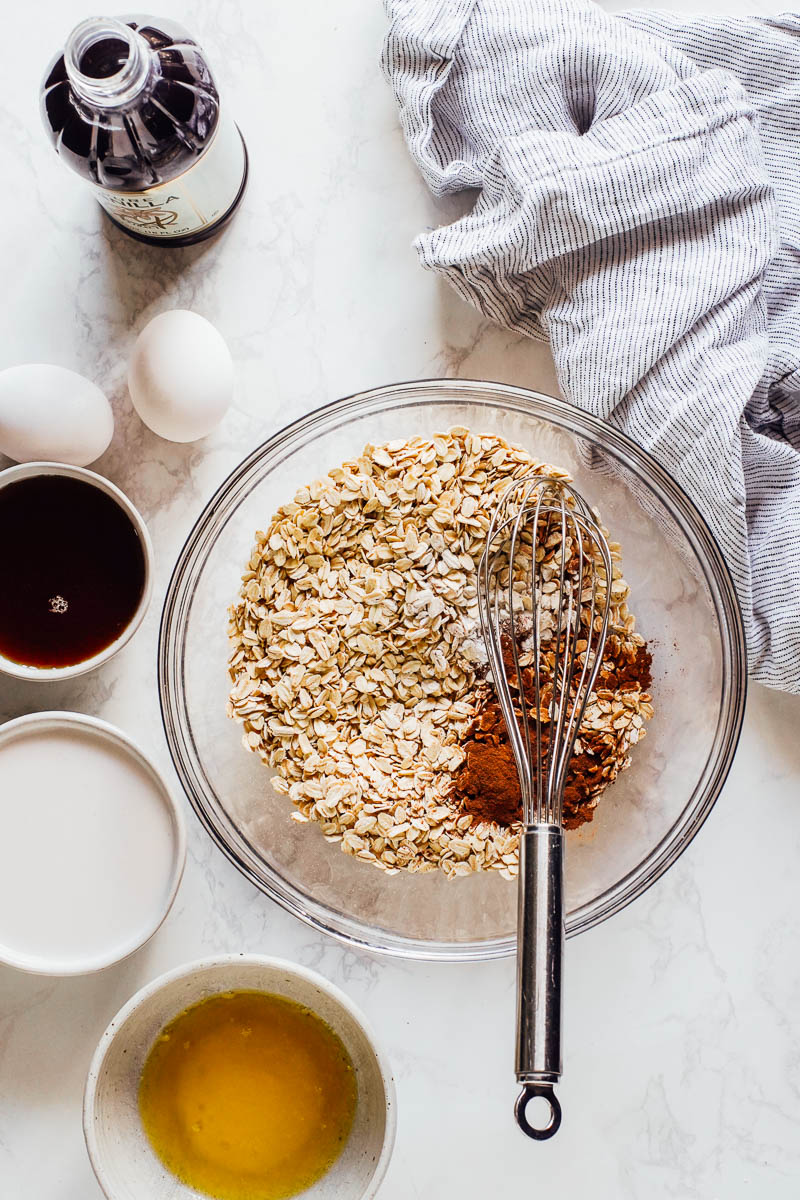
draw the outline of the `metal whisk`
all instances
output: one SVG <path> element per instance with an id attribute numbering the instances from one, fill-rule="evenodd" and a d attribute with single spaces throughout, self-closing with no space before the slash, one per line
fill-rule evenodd
<path id="1" fill-rule="evenodd" d="M 503 713 L 519 777 L 524 826 L 520 841 L 518 920 L 516 1077 L 522 1088 L 514 1110 L 519 1127 L 529 1136 L 541 1141 L 554 1135 L 561 1123 L 561 1109 L 553 1088 L 561 1074 L 561 1007 L 564 922 L 562 799 L 569 766 L 586 705 L 600 671 L 609 618 L 612 569 L 610 549 L 586 502 L 570 485 L 555 477 L 529 474 L 512 483 L 504 492 L 493 515 L 478 572 L 478 599 L 481 623 L 497 697 Z M 549 1121 L 541 1127 L 532 1125 L 525 1113 L 532 1098 L 543 1097 L 549 1104 Z"/>

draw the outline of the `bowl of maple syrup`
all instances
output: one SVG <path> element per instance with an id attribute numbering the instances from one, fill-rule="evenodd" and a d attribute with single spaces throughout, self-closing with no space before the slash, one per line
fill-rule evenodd
<path id="1" fill-rule="evenodd" d="M 63 464 L 34 461 L 0 471 L 0 559 L 3 564 L 3 586 L 0 590 L 0 671 L 23 680 L 56 680 L 80 675 L 108 661 L 129 641 L 145 617 L 152 590 L 152 545 L 144 520 L 124 493 L 104 477 L 86 469 Z"/>

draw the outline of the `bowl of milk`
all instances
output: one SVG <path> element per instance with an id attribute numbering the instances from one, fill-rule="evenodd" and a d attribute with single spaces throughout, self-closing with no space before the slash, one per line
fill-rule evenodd
<path id="1" fill-rule="evenodd" d="M 150 939 L 168 914 L 180 884 L 185 859 L 186 837 L 183 815 L 158 771 L 140 748 L 119 729 L 95 718 L 70 712 L 40 712 L 17 718 L 0 726 L 0 962 L 32 973 L 65 976 L 96 972 L 127 957 Z"/>

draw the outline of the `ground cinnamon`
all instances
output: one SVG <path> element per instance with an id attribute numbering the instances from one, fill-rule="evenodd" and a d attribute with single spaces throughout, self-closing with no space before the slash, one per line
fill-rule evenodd
<path id="1" fill-rule="evenodd" d="M 454 777 L 453 799 L 477 822 L 490 821 L 506 827 L 522 819 L 521 796 L 516 767 L 503 716 L 491 684 L 485 683 L 479 688 L 476 715 L 464 741 L 465 761 Z M 595 798 L 615 776 L 621 765 L 617 747 L 618 740 L 612 732 L 581 731 L 579 751 L 574 755 L 568 772 L 563 801 L 563 823 L 568 830 L 593 819 Z M 609 657 L 598 679 L 597 693 L 609 696 L 634 689 L 646 690 L 651 681 L 651 656 L 644 645 L 634 648 L 610 638 L 607 644 Z M 546 748 L 547 729 L 542 730 Z"/>
<path id="2" fill-rule="evenodd" d="M 478 821 L 493 821 L 501 825 L 508 826 L 521 819 L 521 799 L 517 771 L 508 740 L 494 744 L 490 741 L 471 739 L 466 746 L 466 760 L 456 778 L 456 794 L 462 802 L 462 808 Z"/>
<path id="3" fill-rule="evenodd" d="M 623 691 L 639 688 L 644 692 L 648 691 L 652 681 L 651 667 L 652 663 L 652 656 L 648 651 L 646 643 L 635 647 L 633 654 L 622 655 L 620 639 L 611 634 L 607 642 L 606 661 L 598 677 L 597 688 L 604 688 L 614 691 L 618 690 Z M 608 665 L 609 658 L 612 665 Z"/>

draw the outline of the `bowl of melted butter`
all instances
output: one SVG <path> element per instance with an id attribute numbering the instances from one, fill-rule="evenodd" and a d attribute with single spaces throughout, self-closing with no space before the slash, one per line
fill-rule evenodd
<path id="1" fill-rule="evenodd" d="M 137 993 L 112 1021 L 100 1041 L 89 1071 L 84 1101 L 84 1129 L 90 1160 L 108 1200 L 282 1200 L 301 1195 L 309 1200 L 362 1200 L 374 1196 L 386 1171 L 394 1143 L 396 1102 L 392 1074 L 362 1014 L 341 991 L 313 972 L 281 960 L 257 956 L 231 956 L 189 964 L 160 977 Z"/>

